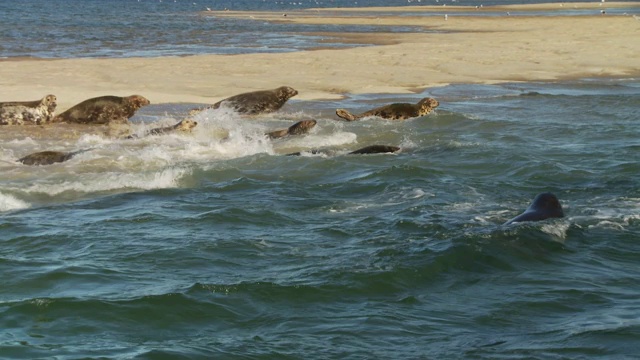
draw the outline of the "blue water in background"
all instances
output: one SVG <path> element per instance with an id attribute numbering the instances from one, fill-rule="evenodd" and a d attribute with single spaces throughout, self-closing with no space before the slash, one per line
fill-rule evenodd
<path id="1" fill-rule="evenodd" d="M 86 57 L 127 57 L 180 56 L 198 54 L 230 54 L 264 52 L 285 52 L 324 47 L 336 47 L 353 46 L 359 44 L 347 44 L 318 33 L 370 32 L 383 31 L 387 32 L 430 31 L 424 28 L 400 26 L 313 25 L 271 23 L 205 16 L 200 13 L 206 9 L 261 10 L 277 11 L 298 10 L 307 8 L 330 7 L 426 5 L 476 5 L 535 3 L 540 1 L 426 1 L 409 3 L 403 0 L 352 1 L 324 0 L 272 1 L 162 0 L 74 0 L 23 0 L 19 1 L 0 1 L 0 57 L 28 57 L 51 58 Z M 553 13 L 574 14 L 590 14 L 595 10 L 576 10 L 567 5 L 566 10 Z M 637 8 L 609 9 L 610 13 L 638 13 Z M 483 16 L 495 16 L 495 13 L 487 13 Z M 433 16 L 443 16 L 435 12 Z"/>
<path id="2" fill-rule="evenodd" d="M 33 168 L 15 163 L 16 158 L 42 149 L 42 143 L 26 137 L 0 143 L 0 359 L 631 359 L 640 354 L 640 254 L 640 82 L 636 79 L 584 79 L 571 82 L 480 85 L 460 84 L 428 89 L 419 94 L 357 95 L 338 101 L 290 101 L 279 113 L 251 122 L 223 109 L 201 112 L 195 132 L 129 140 L 92 136 L 45 144 L 55 150 L 95 148 L 64 163 Z M 206 18 L 196 14 L 205 7 L 276 10 L 318 6 L 305 1 L 296 6 L 263 1 L 237 2 L 121 1 L 0 1 L 2 57 L 120 57 L 300 50 L 317 46 L 312 36 L 290 37 L 305 25 L 269 25 L 269 34 L 258 23 Z M 442 103 L 435 113 L 403 123 L 371 119 L 350 123 L 336 121 L 334 113 L 339 106 L 357 112 L 390 102 L 414 102 L 429 95 Z M 501 225 L 524 210 L 538 192 L 555 192 L 565 209 L 566 218 L 509 226 Z M 132 119 L 135 124 L 174 123 L 188 111 L 190 104 L 162 104 L 145 107 Z M 319 123 L 308 136 L 269 141 L 260 134 L 312 117 Z M 350 156 L 346 152 L 374 143 L 402 146 L 396 155 Z M 288 153 L 319 148 L 328 151 L 325 155 L 283 156 Z M 321 6 L 350 6 L 356 3 L 326 2 Z M 311 32 L 328 30 L 321 26 L 308 28 Z"/>

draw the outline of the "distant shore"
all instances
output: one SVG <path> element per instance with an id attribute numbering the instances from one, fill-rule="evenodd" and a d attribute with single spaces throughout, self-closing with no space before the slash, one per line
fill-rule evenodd
<path id="1" fill-rule="evenodd" d="M 404 93 L 419 92 L 426 88 L 455 83 L 493 83 L 519 81 L 550 81 L 586 78 L 632 78 L 640 76 L 638 57 L 640 53 L 640 20 L 637 16 L 600 14 L 600 8 L 627 7 L 640 7 L 640 3 L 607 3 L 568 3 L 563 5 L 594 9 L 593 16 L 563 16 L 561 4 L 520 5 L 482 8 L 477 11 L 505 11 L 504 16 L 472 16 L 455 14 L 474 8 L 446 6 L 447 16 L 400 16 L 400 12 L 443 11 L 442 7 L 415 7 L 306 10 L 288 14 L 264 12 L 206 12 L 201 16 L 228 16 L 266 21 L 289 21 L 301 23 L 398 25 L 414 26 L 427 31 L 411 33 L 324 33 L 315 35 L 340 39 L 346 43 L 354 42 L 374 45 L 339 49 L 322 49 L 289 53 L 270 53 L 231 55 L 197 55 L 184 57 L 72 59 L 45 60 L 28 58 L 0 60 L 0 101 L 22 101 L 39 99 L 48 94 L 56 94 L 59 102 L 59 112 L 92 96 L 141 94 L 155 103 L 212 103 L 234 94 L 286 85 L 294 87 L 300 94 L 293 99 L 338 99 L 348 94 L 363 93 Z M 536 10 L 558 10 L 558 16 L 508 16 L 507 11 Z M 379 10 L 393 15 L 376 16 Z"/>

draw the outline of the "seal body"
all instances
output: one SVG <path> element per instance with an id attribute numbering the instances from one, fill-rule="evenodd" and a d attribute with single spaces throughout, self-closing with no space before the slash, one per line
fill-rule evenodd
<path id="1" fill-rule="evenodd" d="M 440 105 L 436 99 L 430 98 L 424 98 L 416 104 L 404 103 L 396 103 L 376 108 L 357 115 L 351 113 L 344 109 L 337 109 L 335 114 L 339 117 L 348 121 L 355 121 L 365 117 L 369 117 L 374 116 L 390 120 L 404 120 L 427 115 Z"/>
<path id="2" fill-rule="evenodd" d="M 191 119 L 186 119 L 181 121 L 174 125 L 165 127 L 155 128 L 150 130 L 141 136 L 143 137 L 149 135 L 160 135 L 173 132 L 178 131 L 190 132 L 198 123 Z M 137 135 L 131 135 L 124 138 L 127 139 L 132 139 L 142 137 Z"/>
<path id="3" fill-rule="evenodd" d="M 385 145 L 371 145 L 356 150 L 348 153 L 348 155 L 359 154 L 367 154 L 390 153 L 394 153 L 400 151 L 400 147 Z M 330 154 L 334 151 L 328 150 L 313 149 L 309 151 L 305 151 L 305 153 L 309 153 L 314 155 L 321 154 Z M 302 152 L 295 152 L 287 154 L 287 156 L 298 156 L 302 155 Z"/>
<path id="4" fill-rule="evenodd" d="M 17 161 L 22 163 L 26 165 L 49 165 L 55 163 L 63 162 L 69 160 L 74 156 L 81 153 L 91 150 L 89 149 L 77 150 L 79 151 L 70 152 L 48 151 L 44 151 L 31 154 L 17 160 Z"/>
<path id="5" fill-rule="evenodd" d="M 286 129 L 274 131 L 270 132 L 266 134 L 269 138 L 274 139 L 292 135 L 302 135 L 306 134 L 317 124 L 317 120 L 304 120 L 299 122 L 298 122 Z"/>
<path id="6" fill-rule="evenodd" d="M 55 115 L 55 110 L 57 106 L 57 99 L 55 95 L 48 95 L 40 100 L 35 101 L 17 102 L 4 102 L 0 103 L 0 125 L 39 125 L 50 122 L 52 121 Z"/>
<path id="7" fill-rule="evenodd" d="M 381 145 L 371 145 L 351 152 L 348 154 L 367 154 L 388 153 L 393 153 L 397 152 L 401 149 L 400 148 L 395 146 Z"/>
<path id="8" fill-rule="evenodd" d="M 288 86 L 282 86 L 275 89 L 250 92 L 239 94 L 222 100 L 207 108 L 212 109 L 217 109 L 222 106 L 227 106 L 241 114 L 253 115 L 274 112 L 278 110 L 292 97 L 298 94 L 298 91 Z M 192 110 L 190 114 L 199 112 L 202 110 Z"/>
<path id="9" fill-rule="evenodd" d="M 190 132 L 198 123 L 191 119 L 185 119 L 172 126 L 157 128 L 151 129 L 149 132 L 150 135 L 158 135 L 178 131 Z"/>
<path id="10" fill-rule="evenodd" d="M 506 226 L 513 223 L 529 221 L 539 221 L 551 218 L 560 218 L 564 217 L 564 213 L 561 204 L 555 195 L 551 193 L 541 193 L 536 196 L 528 208 L 521 214 L 505 223 Z"/>
<path id="11" fill-rule="evenodd" d="M 54 118 L 54 122 L 61 122 L 89 124 L 126 123 L 134 115 L 136 111 L 142 107 L 150 104 L 149 100 L 139 95 L 133 95 L 128 97 L 108 96 L 103 96 L 89 99 L 82 102 L 65 111 Z"/>

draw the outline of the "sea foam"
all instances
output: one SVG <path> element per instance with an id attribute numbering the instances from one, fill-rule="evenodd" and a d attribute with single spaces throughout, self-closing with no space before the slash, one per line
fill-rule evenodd
<path id="1" fill-rule="evenodd" d="M 19 199 L 11 195 L 0 193 L 0 212 L 3 212 L 28 208 L 32 205 Z"/>

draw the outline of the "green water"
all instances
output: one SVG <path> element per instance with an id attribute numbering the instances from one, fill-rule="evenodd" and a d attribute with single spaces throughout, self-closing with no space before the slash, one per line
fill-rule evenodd
<path id="1" fill-rule="evenodd" d="M 96 147 L 64 163 L 33 168 L 11 162 L 19 155 L 39 148 L 37 143 L 23 138 L 0 146 L 0 358 L 13 359 L 517 359 L 635 358 L 640 352 L 639 249 L 640 220 L 639 159 L 640 83 L 614 80 L 551 84 L 528 83 L 487 86 L 460 85 L 431 89 L 415 96 L 361 96 L 336 103 L 293 101 L 279 114 L 252 121 L 224 111 L 203 112 L 193 135 L 171 135 L 127 141 L 87 135 L 74 143 L 50 144 L 62 148 Z M 339 106 L 359 111 L 392 101 L 413 101 L 431 95 L 442 103 L 438 111 L 425 117 L 398 123 L 369 118 L 357 123 L 338 122 L 332 112 Z M 559 196 L 566 218 L 509 226 L 501 225 L 524 210 L 537 193 L 549 191 Z M 308 136 L 270 141 L 260 134 L 305 118 L 317 118 L 318 126 Z M 143 108 L 134 121 L 175 121 L 183 107 L 170 105 Z M 400 154 L 349 156 L 347 151 L 376 143 L 401 146 Z M 325 155 L 283 156 L 291 151 L 326 149 Z M 221 129 L 232 130 L 224 141 Z"/>

